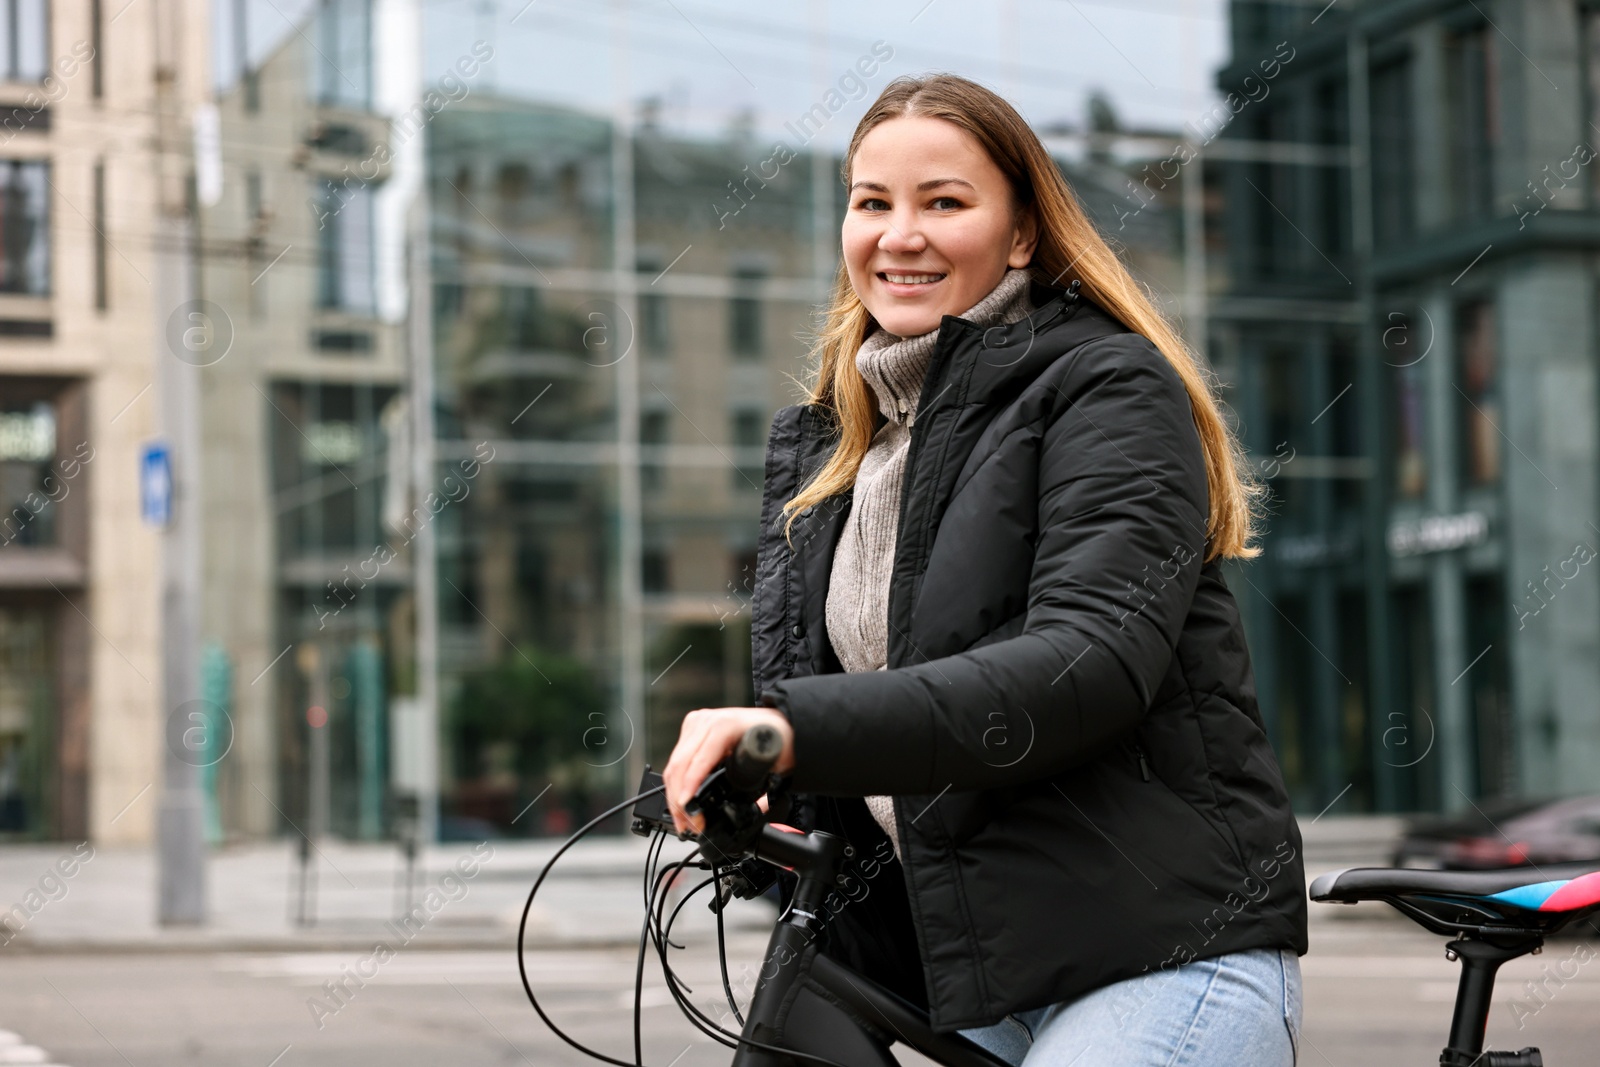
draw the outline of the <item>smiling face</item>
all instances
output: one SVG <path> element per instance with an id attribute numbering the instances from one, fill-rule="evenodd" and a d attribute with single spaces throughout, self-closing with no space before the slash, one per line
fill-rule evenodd
<path id="1" fill-rule="evenodd" d="M 1008 179 L 971 134 L 945 119 L 907 115 L 890 119 L 873 128 L 862 140 L 852 161 L 850 199 L 842 229 L 842 251 L 852 287 L 882 328 L 900 337 L 913 336 L 936 330 L 943 315 L 962 315 L 989 294 L 1010 267 L 1026 267 L 1032 259 L 1037 234 L 1030 212 L 1017 216 Z"/>

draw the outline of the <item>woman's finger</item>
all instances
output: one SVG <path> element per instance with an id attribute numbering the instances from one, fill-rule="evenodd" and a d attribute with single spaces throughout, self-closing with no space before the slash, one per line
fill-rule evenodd
<path id="1" fill-rule="evenodd" d="M 685 774 L 685 766 L 698 746 L 703 729 L 704 716 L 696 710 L 686 716 L 680 728 L 680 736 L 662 773 L 665 790 L 664 796 L 676 829 L 681 834 L 687 827 L 686 815 L 681 804 L 682 791 L 680 787 Z"/>
<path id="2" fill-rule="evenodd" d="M 742 730 L 738 722 L 723 718 L 710 724 L 689 761 L 680 784 L 680 809 L 684 806 L 714 768 L 726 758 L 736 745 Z M 697 832 L 703 828 L 704 822 L 702 815 L 689 816 Z"/>
<path id="3" fill-rule="evenodd" d="M 775 719 L 774 713 L 764 708 L 696 709 L 686 715 L 681 725 L 679 738 L 662 773 L 665 802 L 677 833 L 701 832 L 704 827 L 703 815 L 689 816 L 685 806 L 712 771 L 731 754 L 748 728 L 758 721 Z M 784 755 L 778 763 L 784 766 L 792 765 L 792 741 L 787 722 L 779 719 L 776 724 L 785 736 Z"/>

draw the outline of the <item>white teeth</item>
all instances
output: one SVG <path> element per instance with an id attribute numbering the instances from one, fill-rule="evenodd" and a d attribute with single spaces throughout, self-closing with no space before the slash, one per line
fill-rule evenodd
<path id="1" fill-rule="evenodd" d="M 885 272 L 885 279 L 891 282 L 902 284 L 922 284 L 934 282 L 943 278 L 944 274 L 896 274 Z"/>

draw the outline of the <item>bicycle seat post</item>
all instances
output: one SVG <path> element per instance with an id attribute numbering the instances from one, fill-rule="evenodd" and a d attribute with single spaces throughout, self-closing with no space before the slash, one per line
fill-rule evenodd
<path id="1" fill-rule="evenodd" d="M 1441 1067 L 1536 1067 L 1542 1062 L 1537 1049 L 1525 1049 L 1515 1053 L 1501 1052 L 1482 1053 L 1497 970 L 1504 962 L 1538 950 L 1543 944 L 1542 937 L 1532 936 L 1508 941 L 1493 941 L 1472 937 L 1462 937 L 1450 942 L 1447 949 L 1452 958 L 1459 958 L 1462 968 L 1448 1044 L 1439 1057 Z"/>

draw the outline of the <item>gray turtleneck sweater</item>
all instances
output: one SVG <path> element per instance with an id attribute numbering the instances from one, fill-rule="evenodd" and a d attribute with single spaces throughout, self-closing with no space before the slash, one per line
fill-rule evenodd
<path id="1" fill-rule="evenodd" d="M 924 378 L 938 338 L 938 329 L 912 337 L 899 337 L 879 328 L 865 339 L 856 356 L 856 366 L 872 390 L 887 421 L 876 433 L 856 475 L 852 504 L 833 557 L 825 613 L 828 638 L 847 673 L 886 668 L 889 582 L 894 560 L 905 465 Z M 1030 300 L 1030 272 L 1011 267 L 988 296 L 959 317 L 985 327 L 1018 321 L 1036 310 Z M 866 805 L 901 855 L 891 797 L 867 796 Z"/>

